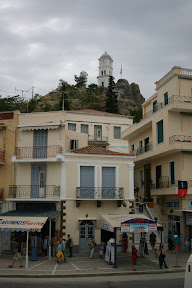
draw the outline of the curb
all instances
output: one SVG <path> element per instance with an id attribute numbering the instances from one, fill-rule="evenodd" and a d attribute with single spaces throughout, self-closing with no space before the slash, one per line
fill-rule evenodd
<path id="1" fill-rule="evenodd" d="M 124 275 L 122 276 L 137 275 L 144 275 L 163 274 L 180 273 L 184 273 L 186 269 L 182 268 L 178 268 L 174 269 L 171 268 L 167 270 L 161 270 L 145 271 L 141 271 L 119 272 L 111 272 L 96 273 L 98 274 L 93 273 L 73 274 L 61 275 L 63 274 L 55 275 L 57 274 L 52 275 L 48 274 L 49 275 L 41 274 L 19 274 L 12 275 L 14 274 L 4 275 L 6 274 L 0 275 L 0 278 L 45 278 L 71 278 L 71 277 L 75 278 L 79 278 L 88 277 L 86 278 L 92 277 L 111 276 L 119 276 Z"/>

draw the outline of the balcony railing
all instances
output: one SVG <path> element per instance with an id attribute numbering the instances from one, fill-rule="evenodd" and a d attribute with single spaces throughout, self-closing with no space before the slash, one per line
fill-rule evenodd
<path id="1" fill-rule="evenodd" d="M 0 162 L 5 162 L 5 151 L 0 149 Z"/>
<path id="2" fill-rule="evenodd" d="M 25 147 L 17 147 L 15 150 L 16 158 L 19 159 L 35 159 L 39 158 L 42 159 L 56 157 L 57 154 L 62 154 L 62 147 L 58 145 L 54 145 L 52 146 L 43 146 Z"/>
<path id="3" fill-rule="evenodd" d="M 137 155 L 141 155 L 142 154 L 153 150 L 153 144 L 154 143 L 150 142 L 144 147 L 139 147 L 137 150 Z"/>
<path id="4" fill-rule="evenodd" d="M 108 142 L 108 137 L 104 136 L 98 137 L 100 136 L 96 136 L 90 135 L 88 137 L 88 141 L 95 142 L 93 141 L 97 141 Z"/>
<path id="5" fill-rule="evenodd" d="M 52 185 L 47 185 L 43 187 L 41 187 L 38 185 L 13 185 L 9 186 L 9 198 L 21 198 L 25 199 L 38 198 L 50 198 L 48 199 L 55 198 L 60 198 L 60 186 Z"/>
<path id="6" fill-rule="evenodd" d="M 177 188 L 178 186 L 178 180 L 174 180 L 176 181 L 164 181 L 154 184 L 156 183 L 152 184 L 151 188 L 154 189 L 164 189 L 173 188 Z M 188 187 L 192 187 L 192 180 L 188 180 L 187 183 L 188 183 Z"/>
<path id="7" fill-rule="evenodd" d="M 169 137 L 169 143 L 171 144 L 179 142 L 186 143 L 192 143 L 192 136 L 176 135 L 172 135 L 174 136 Z"/>
<path id="8" fill-rule="evenodd" d="M 4 189 L 2 188 L 0 188 L 0 200 L 3 200 Z"/>
<path id="9" fill-rule="evenodd" d="M 119 200 L 124 198 L 124 188 L 122 187 L 77 187 L 76 190 L 76 198 L 80 200 L 81 199 L 93 199 L 97 200 L 108 199 L 115 199 Z"/>
<path id="10" fill-rule="evenodd" d="M 143 119 L 141 119 L 141 121 L 148 118 L 158 111 L 160 110 L 169 104 L 176 102 L 183 102 L 192 103 L 192 97 L 188 96 L 182 96 L 174 95 L 172 96 L 165 101 L 160 103 L 156 103 L 156 104 L 154 108 L 143 115 Z"/>

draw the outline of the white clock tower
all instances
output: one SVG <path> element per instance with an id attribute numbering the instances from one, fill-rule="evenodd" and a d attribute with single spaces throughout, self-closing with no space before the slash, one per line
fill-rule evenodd
<path id="1" fill-rule="evenodd" d="M 98 59 L 99 61 L 99 76 L 97 77 L 98 81 L 98 86 L 108 87 L 109 81 L 109 76 L 113 76 L 113 61 L 110 55 L 106 52 Z"/>

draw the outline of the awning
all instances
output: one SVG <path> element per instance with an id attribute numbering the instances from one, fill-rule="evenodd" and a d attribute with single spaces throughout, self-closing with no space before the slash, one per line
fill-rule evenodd
<path id="1" fill-rule="evenodd" d="M 57 129 L 62 126 L 61 125 L 60 123 L 48 123 L 50 124 L 45 124 L 29 125 L 18 125 L 18 127 L 20 130 L 21 131 L 35 130 L 50 129 Z"/>
<path id="2" fill-rule="evenodd" d="M 0 230 L 22 231 L 31 231 L 35 232 L 36 231 L 40 232 L 46 221 L 48 217 L 26 217 L 8 216 L 0 216 Z"/>
<path id="3" fill-rule="evenodd" d="M 147 219 L 151 221 L 151 219 L 143 214 L 124 214 L 120 215 L 110 214 L 106 214 L 104 215 L 100 215 L 100 228 L 104 230 L 111 231 L 109 232 L 114 232 L 114 228 L 121 228 L 121 223 L 132 219 L 138 218 Z M 163 225 L 161 225 L 157 223 L 157 227 L 161 227 Z"/>

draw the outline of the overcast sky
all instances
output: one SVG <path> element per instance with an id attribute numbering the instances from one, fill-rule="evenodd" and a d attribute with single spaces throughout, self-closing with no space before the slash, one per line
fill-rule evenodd
<path id="1" fill-rule="evenodd" d="M 127 79 L 130 83 L 134 82 L 139 84 L 141 92 L 146 99 L 155 94 L 155 86 L 154 82 L 164 76 L 174 65 L 192 69 L 192 0 L 187 0 L 65 0 L 0 0 L 0 94 L 4 97 L 8 95 L 15 95 L 15 87 L 19 90 L 28 90 L 34 85 L 34 92 L 43 95 L 57 87 L 60 78 L 74 85 L 74 76 L 84 70 L 88 73 L 88 84 L 97 83 L 98 69 L 98 59 L 106 50 L 113 59 L 113 63 L 115 82 L 121 77 L 120 73 L 121 63 L 123 72 L 122 78 Z M 27 97 L 31 96 L 31 91 L 23 94 Z M 18 90 L 16 94 L 22 94 Z"/>

